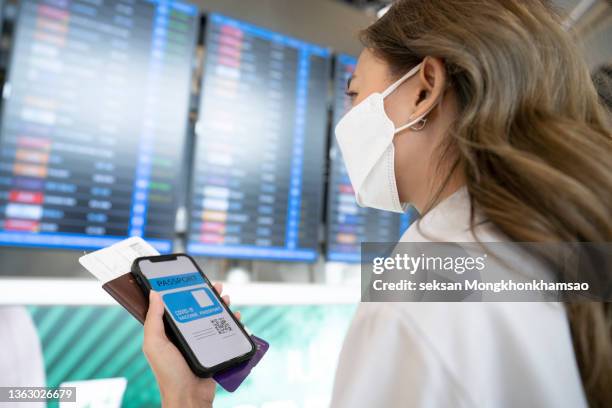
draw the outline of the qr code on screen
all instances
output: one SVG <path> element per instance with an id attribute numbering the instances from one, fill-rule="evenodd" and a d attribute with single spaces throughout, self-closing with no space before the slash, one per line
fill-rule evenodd
<path id="1" fill-rule="evenodd" d="M 219 318 L 211 319 L 212 324 L 219 334 L 224 334 L 232 331 L 232 330 L 229 324 L 225 318 L 221 317 Z"/>

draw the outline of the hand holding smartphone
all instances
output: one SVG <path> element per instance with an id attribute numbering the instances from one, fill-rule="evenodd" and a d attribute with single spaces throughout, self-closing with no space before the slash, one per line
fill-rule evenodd
<path id="1" fill-rule="evenodd" d="M 159 292 L 165 307 L 164 319 L 167 332 L 181 352 L 193 372 L 200 377 L 208 377 L 220 371 L 247 361 L 254 355 L 256 348 L 251 338 L 225 304 L 210 282 L 192 258 L 184 254 L 174 254 L 138 258 L 133 262 L 132 273 L 147 296 L 151 289 Z"/>

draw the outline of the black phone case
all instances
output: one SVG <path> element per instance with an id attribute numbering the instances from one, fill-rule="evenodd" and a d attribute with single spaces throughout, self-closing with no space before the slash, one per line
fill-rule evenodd
<path id="1" fill-rule="evenodd" d="M 251 338 L 246 332 L 242 324 L 229 309 L 222 299 L 220 295 L 192 257 L 183 253 L 140 257 L 134 260 L 132 266 L 131 271 L 144 294 L 147 298 L 151 287 L 146 277 L 142 273 L 139 266 L 139 262 L 143 260 L 153 260 L 156 262 L 162 262 L 166 260 L 173 260 L 177 257 L 182 256 L 187 257 L 197 269 L 216 296 L 218 301 L 236 323 L 242 333 L 251 345 L 251 351 L 241 356 L 232 359 L 212 367 L 206 367 L 202 366 L 191 349 L 178 328 L 166 310 L 164 312 L 164 324 L 166 333 L 171 341 L 175 344 L 187 362 L 192 371 L 199 377 L 210 377 L 216 373 L 248 360 L 256 353 L 256 347 Z"/>

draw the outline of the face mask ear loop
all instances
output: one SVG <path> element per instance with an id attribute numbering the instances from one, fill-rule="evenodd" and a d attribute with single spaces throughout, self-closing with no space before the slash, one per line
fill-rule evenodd
<path id="1" fill-rule="evenodd" d="M 414 131 L 418 131 L 422 130 L 425 126 L 427 122 L 427 115 L 439 104 L 439 99 L 434 102 L 434 103 L 421 117 L 406 124 L 394 130 L 394 135 L 408 128 Z"/>
<path id="2" fill-rule="evenodd" d="M 383 99 L 384 98 L 391 94 L 393 92 L 405 81 L 416 74 L 419 70 L 421 67 L 422 63 L 420 63 L 417 65 L 408 72 L 398 80 L 387 88 L 382 94 Z"/>
<path id="3" fill-rule="evenodd" d="M 396 129 L 395 128 L 394 134 L 396 134 L 408 128 L 409 128 L 414 131 L 418 131 L 423 129 L 425 126 L 427 119 L 428 118 L 423 117 L 421 118 L 410 122 Z"/>

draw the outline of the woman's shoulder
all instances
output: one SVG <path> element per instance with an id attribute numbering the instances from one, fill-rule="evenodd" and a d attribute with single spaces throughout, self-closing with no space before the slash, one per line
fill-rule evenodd
<path id="1" fill-rule="evenodd" d="M 438 354 L 448 361 L 456 360 L 457 345 L 460 344 L 464 356 L 474 353 L 479 356 L 484 350 L 491 350 L 486 345 L 495 348 L 502 347 L 520 350 L 536 347 L 548 347 L 549 342 L 559 344 L 558 333 L 564 333 L 569 341 L 569 328 L 563 304 L 548 302 L 379 302 L 360 303 L 353 322 L 362 328 L 383 325 L 393 327 L 395 332 L 423 343 L 436 350 Z"/>
<path id="2" fill-rule="evenodd" d="M 462 333 L 465 327 L 470 327 L 474 329 L 490 329 L 492 325 L 500 335 L 500 330 L 505 326 L 510 328 L 517 325 L 539 324 L 553 321 L 563 323 L 567 320 L 565 310 L 561 303 L 549 302 L 364 302 L 359 305 L 356 312 L 356 318 L 365 319 L 383 319 L 389 323 L 400 324 L 412 327 L 421 334 L 447 332 L 456 335 L 469 335 L 470 332 Z"/>
<path id="3" fill-rule="evenodd" d="M 458 336 L 469 336 L 471 332 L 464 332 L 465 327 L 471 327 L 474 331 L 495 329 L 495 334 L 504 335 L 503 330 L 512 329 L 518 326 L 538 325 L 550 322 L 562 323 L 566 321 L 565 309 L 561 303 L 547 302 L 389 302 L 378 304 L 372 303 L 368 304 L 362 303 L 360 307 L 365 315 L 382 313 L 374 309 L 381 308 L 391 315 L 398 319 L 398 323 L 412 326 L 422 334 L 431 333 L 437 335 L 444 332 Z"/>
<path id="4" fill-rule="evenodd" d="M 504 400 L 504 396 L 496 395 L 501 390 L 523 394 L 519 402 L 528 402 L 532 397 L 543 404 L 552 406 L 563 402 L 563 398 L 575 399 L 576 406 L 584 406 L 584 402 L 578 398 L 582 394 L 567 318 L 563 305 L 558 303 L 503 303 L 499 302 L 481 303 L 470 302 L 446 303 L 427 302 L 399 303 L 362 303 L 357 311 L 353 330 L 363 330 L 371 336 L 377 336 L 377 331 L 382 330 L 386 333 L 392 333 L 397 339 L 388 341 L 390 346 L 387 352 L 398 353 L 407 347 L 415 347 L 434 356 L 440 368 L 436 371 L 442 372 L 480 406 L 489 406 L 488 402 Z M 560 396 L 556 386 L 565 387 L 566 396 Z M 559 383 L 551 388 L 551 378 Z M 391 350 L 395 344 L 401 349 Z M 488 378 L 495 372 L 495 379 Z M 481 384 L 489 384 L 483 390 Z"/>

